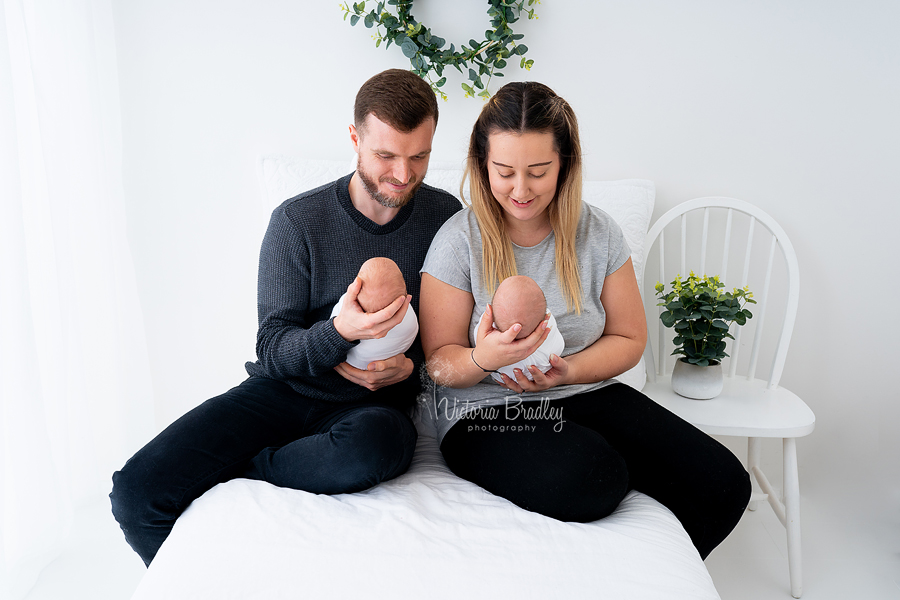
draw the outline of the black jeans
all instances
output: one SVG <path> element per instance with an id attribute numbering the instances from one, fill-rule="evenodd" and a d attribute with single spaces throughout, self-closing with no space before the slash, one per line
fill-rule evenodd
<path id="1" fill-rule="evenodd" d="M 496 415 L 483 414 L 456 422 L 441 442 L 441 450 L 452 472 L 521 507 L 562 521 L 589 522 L 610 515 L 631 488 L 643 492 L 669 508 L 681 522 L 703 559 L 735 528 L 748 504 L 751 490 L 749 474 L 729 449 L 627 385 L 618 383 L 591 392 L 547 403 L 547 409 L 528 416 L 519 409 L 539 403 L 530 402 L 508 410 L 502 405 Z"/>
<path id="2" fill-rule="evenodd" d="M 148 566 L 181 514 L 191 502 L 219 483 L 240 477 L 264 480 L 276 485 L 315 493 L 332 494 L 360 491 L 404 473 L 411 461 L 417 438 L 416 428 L 406 413 L 394 406 L 398 399 L 376 392 L 364 403 L 345 404 L 315 401 L 299 394 L 283 382 L 253 376 L 239 386 L 194 408 L 172 424 L 132 457 L 113 477 L 112 510 L 128 542 Z"/>

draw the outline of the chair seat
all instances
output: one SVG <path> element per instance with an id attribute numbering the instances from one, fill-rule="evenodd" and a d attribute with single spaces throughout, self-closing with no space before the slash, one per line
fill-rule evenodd
<path id="1" fill-rule="evenodd" d="M 784 388 L 766 389 L 767 382 L 759 379 L 749 380 L 742 376 L 725 377 L 723 391 L 718 397 L 708 400 L 696 400 L 683 397 L 672 391 L 670 375 L 658 376 L 656 382 L 648 381 L 641 391 L 656 402 L 708 434 L 715 435 L 772 438 L 794 438 L 806 436 L 815 429 L 815 416 L 811 409 L 795 394 Z"/>

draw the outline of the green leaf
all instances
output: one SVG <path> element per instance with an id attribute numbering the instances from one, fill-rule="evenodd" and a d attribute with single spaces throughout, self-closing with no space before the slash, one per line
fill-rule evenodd
<path id="1" fill-rule="evenodd" d="M 374 13 L 370 13 L 365 17 L 364 22 L 366 28 L 372 28 L 373 25 L 375 21 L 375 18 Z"/>
<path id="2" fill-rule="evenodd" d="M 411 59 L 416 55 L 418 51 L 418 47 L 416 43 L 408 38 L 401 44 L 401 49 L 403 53 L 406 57 Z"/>
<path id="3" fill-rule="evenodd" d="M 360 19 L 361 18 L 357 15 L 352 15 L 350 18 L 350 22 L 351 26 L 355 26 Z"/>
<path id="4" fill-rule="evenodd" d="M 475 50 L 479 48 L 479 44 L 476 40 L 472 39 L 470 39 L 469 44 L 472 49 Z"/>
<path id="5" fill-rule="evenodd" d="M 490 93 L 488 90 L 484 90 L 477 95 L 480 97 L 486 99 L 490 98 Z"/>
<path id="6" fill-rule="evenodd" d="M 441 87 L 446 83 L 447 79 L 446 77 L 443 77 L 437 81 L 436 84 L 437 87 Z"/>
<path id="7" fill-rule="evenodd" d="M 527 45 L 521 44 L 515 47 L 515 53 L 521 56 L 522 55 L 526 54 L 528 50 L 528 49 Z"/>
<path id="8" fill-rule="evenodd" d="M 472 81 L 474 81 L 478 78 L 478 74 L 471 68 L 469 68 L 468 73 L 468 79 Z"/>
<path id="9" fill-rule="evenodd" d="M 712 326 L 721 329 L 727 330 L 730 327 L 723 321 L 718 319 L 712 322 Z"/>

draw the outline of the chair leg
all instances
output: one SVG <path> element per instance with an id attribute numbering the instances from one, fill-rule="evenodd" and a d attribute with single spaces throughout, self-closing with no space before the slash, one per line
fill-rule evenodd
<path id="1" fill-rule="evenodd" d="M 760 438 L 751 438 L 748 438 L 748 472 L 752 475 L 754 474 L 754 468 L 760 466 L 761 448 L 761 442 Z M 751 476 L 752 490 L 753 494 L 757 496 L 760 492 L 760 487 L 754 476 Z M 758 500 L 751 500 L 748 505 L 748 510 L 753 511 L 757 510 L 758 504 Z"/>
<path id="2" fill-rule="evenodd" d="M 796 438 L 784 438 L 783 443 L 785 526 L 787 531 L 787 540 L 791 593 L 794 598 L 800 598 L 802 594 L 801 536 L 800 512 L 799 477 L 796 446 Z"/>

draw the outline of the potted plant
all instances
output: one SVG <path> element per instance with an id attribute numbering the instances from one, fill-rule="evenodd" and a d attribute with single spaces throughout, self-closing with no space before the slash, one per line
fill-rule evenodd
<path id="1" fill-rule="evenodd" d="M 677 276 L 671 283 L 671 291 L 666 291 L 663 283 L 657 283 L 655 290 L 660 301 L 658 305 L 666 308 L 659 316 L 663 325 L 675 329 L 674 348 L 672 355 L 683 355 L 676 363 L 672 376 L 673 390 L 680 395 L 696 399 L 712 399 L 721 392 L 724 382 L 721 362 L 727 355 L 725 338 L 735 339 L 728 331 L 732 322 L 743 325 L 753 316 L 745 307 L 749 303 L 756 304 L 751 291 L 746 287 L 723 293 L 724 285 L 717 276 L 709 277 L 705 275 L 701 278 L 691 271 L 687 279 Z"/>

